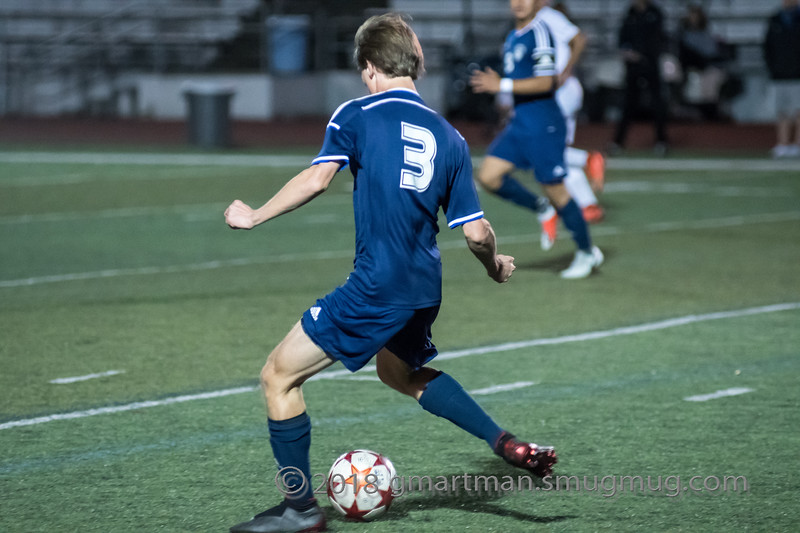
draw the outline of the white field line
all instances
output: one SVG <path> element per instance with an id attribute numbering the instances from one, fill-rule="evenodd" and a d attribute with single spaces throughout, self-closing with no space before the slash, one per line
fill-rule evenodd
<path id="1" fill-rule="evenodd" d="M 604 193 L 647 193 L 701 195 L 708 195 L 720 197 L 784 197 L 791 196 L 795 193 L 791 188 L 785 187 L 750 186 L 735 186 L 718 183 L 695 183 L 675 181 L 673 176 L 664 176 L 664 181 L 615 181 L 608 183 L 604 186 Z"/>
<path id="2" fill-rule="evenodd" d="M 485 388 L 470 390 L 469 393 L 476 396 L 487 395 L 508 391 L 535 385 L 535 382 L 526 381 L 497 385 Z M 341 376 L 341 379 L 349 381 L 381 382 L 377 376 L 366 376 L 352 375 L 350 376 Z M 336 379 L 340 377 L 339 375 L 335 376 L 327 376 L 333 372 L 328 373 L 318 374 L 311 378 L 316 377 L 319 379 Z M 363 368 L 362 371 L 371 371 L 375 370 L 375 365 L 370 365 Z"/>
<path id="3" fill-rule="evenodd" d="M 537 339 L 514 343 L 507 343 L 458 351 L 442 352 L 436 359 L 454 359 L 473 355 L 503 352 L 541 345 L 554 345 L 647 332 L 718 319 L 733 318 L 800 309 L 800 302 L 794 302 L 698 315 L 690 315 L 662 321 L 626 327 L 547 339 Z M 0 430 L 41 424 L 56 421 L 82 418 L 174 404 L 197 400 L 203 400 L 253 392 L 259 388 L 250 386 L 175 397 L 159 400 L 136 402 L 123 405 L 106 407 L 11 421 L 0 424 Z M 307 381 L 317 381 L 325 379 L 334 379 L 351 375 L 347 369 L 319 373 Z M 367 365 L 361 371 L 371 371 L 375 369 L 375 365 Z M 478 392 L 489 389 L 478 389 Z"/>
<path id="4" fill-rule="evenodd" d="M 55 223 L 75 221 L 89 221 L 124 218 L 160 216 L 180 216 L 184 222 L 218 221 L 223 224 L 223 213 L 228 204 L 216 203 L 212 204 L 189 204 L 166 207 L 140 207 L 109 209 L 90 212 L 61 212 L 0 216 L 0 225 L 19 225 L 37 223 Z M 345 217 L 336 213 L 318 213 L 298 217 L 307 224 L 315 225 L 332 224 L 341 220 Z M 333 193 L 325 197 L 328 201 L 335 198 L 336 202 L 341 198 L 350 201 L 350 195 Z"/>
<path id="5" fill-rule="evenodd" d="M 498 345 L 447 352 L 438 355 L 436 359 L 441 360 L 454 359 L 467 356 L 515 350 L 532 347 L 602 339 L 612 337 L 649 332 L 706 321 L 740 317 L 759 314 L 800 309 L 800 302 L 795 302 L 723 312 L 712 313 L 701 315 L 691 315 L 649 323 L 606 330 L 546 339 L 537 339 L 499 344 Z"/>
<path id="6" fill-rule="evenodd" d="M 135 207 L 108 209 L 89 212 L 60 212 L 37 214 L 12 215 L 0 216 L 0 224 L 7 224 L 14 225 L 19 224 L 61 222 L 79 220 L 106 219 L 133 217 L 170 215 L 177 215 L 188 216 L 200 213 L 213 213 L 222 221 L 222 214 L 227 204 L 219 203 L 209 204 L 180 205 L 165 207 Z"/>
<path id="7" fill-rule="evenodd" d="M 179 215 L 191 221 L 221 219 L 221 213 L 228 204 L 220 203 L 161 206 L 127 207 L 81 212 L 56 212 L 37 214 L 5 215 L 0 217 L 0 224 L 14 225 L 36 223 L 54 223 L 70 221 L 142 217 L 147 216 L 168 216 Z M 748 187 L 704 184 L 669 181 L 664 182 L 616 181 L 606 185 L 605 191 L 611 193 L 650 193 L 708 195 L 720 197 L 761 197 L 792 196 L 794 192 L 790 188 L 774 187 Z M 325 224 L 335 222 L 339 219 L 339 215 L 334 213 L 308 214 L 305 219 L 308 224 Z M 338 203 L 351 200 L 351 193 L 329 193 L 323 198 Z"/>
<path id="8" fill-rule="evenodd" d="M 51 275 L 8 280 L 0 280 L 0 288 L 13 288 L 51 283 L 108 278 L 133 275 L 172 274 L 260 264 L 270 264 L 286 262 L 348 258 L 353 256 L 352 249 L 344 250 L 297 253 L 290 253 L 258 258 L 240 258 L 225 260 L 218 260 L 192 264 L 126 268 Z M 605 236 L 626 233 L 653 233 L 666 231 L 731 227 L 756 223 L 770 223 L 800 220 L 800 210 L 780 213 L 772 213 L 716 218 L 701 220 L 666 222 L 647 224 L 639 228 L 629 228 L 623 229 L 611 226 L 604 226 L 591 230 L 595 236 Z M 525 235 L 498 237 L 498 244 L 514 244 L 528 242 L 538 239 L 538 235 Z M 464 240 L 440 242 L 438 247 L 442 250 L 465 248 Z"/>
<path id="9" fill-rule="evenodd" d="M 485 388 L 471 390 L 469 393 L 476 396 L 487 395 L 523 388 L 538 384 L 536 382 L 524 381 L 517 382 L 506 384 L 497 385 Z"/>
<path id="10" fill-rule="evenodd" d="M 651 171 L 655 170 L 668 171 L 725 171 L 748 172 L 796 172 L 800 170 L 797 160 L 744 159 L 676 159 L 666 158 L 662 159 L 626 158 L 608 158 L 607 163 L 607 169 L 616 170 Z"/>
<path id="11" fill-rule="evenodd" d="M 8 152 L 0 152 L 0 163 L 82 164 L 93 165 L 162 165 L 187 166 L 285 167 L 308 166 L 315 154 L 301 155 L 215 154 L 160 154 L 96 152 Z M 683 171 L 780 171 L 798 172 L 797 161 L 787 160 L 715 158 L 716 159 L 686 159 L 608 158 L 607 163 L 608 170 L 648 170 Z M 473 156 L 473 165 L 479 165 L 483 157 Z"/>
<path id="12" fill-rule="evenodd" d="M 730 389 L 719 390 L 713 393 L 685 397 L 684 400 L 692 402 L 704 402 L 710 400 L 726 397 L 740 395 L 752 392 L 754 392 L 754 389 L 746 388 L 728 388 Z"/>
<path id="13" fill-rule="evenodd" d="M 0 430 L 16 427 L 35 425 L 60 420 L 76 419 L 105 414 L 115 413 L 160 406 L 169 405 L 191 401 L 216 398 L 255 391 L 257 387 L 242 387 L 191 395 L 179 396 L 160 400 L 136 402 L 123 405 L 113 406 L 44 416 L 31 419 L 18 420 L 0 424 Z"/>
<path id="14" fill-rule="evenodd" d="M 0 152 L 0 163 L 78 164 L 97 165 L 132 165 L 217 166 L 254 167 L 283 167 L 306 166 L 310 165 L 314 155 L 285 155 L 203 154 L 160 154 L 73 152 Z"/>
<path id="15" fill-rule="evenodd" d="M 122 370 L 110 370 L 104 372 L 89 374 L 81 376 L 61 378 L 54 379 L 49 381 L 49 383 L 54 384 L 68 384 L 100 378 L 123 374 L 126 371 Z"/>

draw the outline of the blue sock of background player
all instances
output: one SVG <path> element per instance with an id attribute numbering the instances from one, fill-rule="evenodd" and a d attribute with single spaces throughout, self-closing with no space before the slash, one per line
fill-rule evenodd
<path id="1" fill-rule="evenodd" d="M 570 232 L 579 249 L 587 252 L 591 251 L 591 240 L 587 226 L 580 209 L 571 198 L 567 205 L 556 209 L 565 226 Z M 517 180 L 509 175 L 505 175 L 500 188 L 494 191 L 499 197 L 536 212 L 540 211 L 543 205 L 549 205 L 538 196 L 526 188 Z"/>
<path id="2" fill-rule="evenodd" d="M 536 212 L 540 211 L 543 203 L 539 196 L 530 191 L 517 180 L 509 175 L 505 175 L 500 188 L 493 192 L 497 195 L 506 200 Z"/>
<path id="3" fill-rule="evenodd" d="M 568 203 L 560 208 L 556 208 L 557 213 L 561 218 L 565 226 L 570 232 L 579 249 L 586 252 L 590 252 L 592 248 L 591 238 L 589 234 L 588 227 L 586 223 L 581 210 L 573 199 L 570 199 Z"/>

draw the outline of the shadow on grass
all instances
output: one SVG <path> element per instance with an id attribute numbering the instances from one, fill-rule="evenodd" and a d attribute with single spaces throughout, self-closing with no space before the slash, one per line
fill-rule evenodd
<path id="1" fill-rule="evenodd" d="M 502 506 L 499 502 L 515 493 L 528 492 L 532 495 L 537 493 L 536 487 L 542 487 L 541 481 L 535 478 L 529 487 L 527 480 L 518 485 L 518 478 L 527 478 L 527 474 L 521 470 L 504 464 L 498 465 L 496 460 L 487 459 L 481 467 L 468 472 L 470 479 L 465 485 L 464 472 L 444 474 L 430 474 L 431 485 L 426 481 L 404 479 L 406 492 L 396 497 L 389 512 L 378 518 L 377 522 L 393 524 L 408 519 L 409 515 L 416 511 L 434 511 L 438 509 L 448 509 L 471 514 L 479 513 L 492 516 L 508 517 L 521 522 L 544 524 L 564 521 L 577 517 L 568 515 L 555 515 L 547 516 L 527 511 L 532 505 L 526 501 L 526 511 Z M 331 508 L 327 507 L 329 526 L 358 523 L 344 518 Z M 513 480 L 513 488 L 510 484 L 509 480 Z M 475 478 L 481 480 L 476 484 Z M 413 488 L 408 488 L 409 482 Z"/>
<path id="2" fill-rule="evenodd" d="M 568 267 L 574 258 L 574 252 L 570 252 L 546 257 L 542 257 L 536 260 L 521 263 L 517 263 L 517 268 L 523 270 L 546 271 L 552 272 L 557 274 Z M 607 264 L 609 260 L 615 256 L 614 250 L 600 246 L 605 259 L 603 264 Z M 602 265 L 594 274 L 602 273 Z"/>

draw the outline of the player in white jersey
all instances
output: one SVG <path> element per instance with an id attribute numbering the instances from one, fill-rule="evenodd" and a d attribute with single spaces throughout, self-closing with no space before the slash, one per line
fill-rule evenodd
<path id="1" fill-rule="evenodd" d="M 577 115 L 583 105 L 583 89 L 579 81 L 574 75 L 574 67 L 579 60 L 585 46 L 586 38 L 578 26 L 571 22 L 562 10 L 565 9 L 563 3 L 559 3 L 556 8 L 546 5 L 539 10 L 537 17 L 545 22 L 550 29 L 555 42 L 556 54 L 556 69 L 559 74 L 559 87 L 556 92 L 555 98 L 566 120 L 567 130 L 565 160 L 568 167 L 568 174 L 564 181 L 565 186 L 582 210 L 585 220 L 590 223 L 600 222 L 604 216 L 604 211 L 600 206 L 595 193 L 603 188 L 605 162 L 603 156 L 598 152 L 589 152 L 573 146 L 577 120 Z M 592 183 L 587 180 L 587 174 Z"/>

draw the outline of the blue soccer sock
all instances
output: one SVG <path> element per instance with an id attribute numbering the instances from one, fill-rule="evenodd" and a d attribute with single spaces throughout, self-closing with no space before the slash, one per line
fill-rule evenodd
<path id="1" fill-rule="evenodd" d="M 573 239 L 576 243 L 579 250 L 590 252 L 592 247 L 591 239 L 589 233 L 588 227 L 585 221 L 581 210 L 572 198 L 568 203 L 557 211 L 563 222 L 565 227 L 571 232 Z"/>
<path id="2" fill-rule="evenodd" d="M 426 411 L 450 421 L 471 434 L 486 441 L 490 447 L 494 447 L 503 431 L 494 421 L 474 400 L 455 379 L 442 371 L 426 385 L 427 387 L 419 399 L 419 403 Z"/>
<path id="3" fill-rule="evenodd" d="M 288 505 L 294 508 L 302 510 L 309 508 L 316 502 L 313 492 L 309 455 L 311 438 L 311 423 L 308 414 L 304 412 L 298 416 L 288 419 L 279 421 L 268 419 L 268 426 L 270 437 L 270 443 L 279 469 L 278 480 L 280 484 L 279 488 L 284 495 Z"/>
<path id="4" fill-rule="evenodd" d="M 509 175 L 504 175 L 501 186 L 494 193 L 506 200 L 525 208 L 538 212 L 540 207 L 540 201 L 539 197 L 524 186 L 517 180 Z"/>

